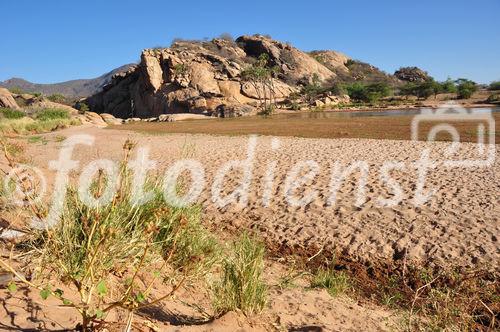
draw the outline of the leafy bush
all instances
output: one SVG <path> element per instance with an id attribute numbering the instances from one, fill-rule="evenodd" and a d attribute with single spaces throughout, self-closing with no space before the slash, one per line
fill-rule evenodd
<path id="1" fill-rule="evenodd" d="M 441 83 L 441 91 L 444 93 L 455 93 L 457 92 L 457 88 L 454 81 L 449 78 L 447 80 Z"/>
<path id="2" fill-rule="evenodd" d="M 478 89 L 478 87 L 476 83 L 470 80 L 461 78 L 456 81 L 457 85 L 458 98 L 461 99 L 467 99 L 471 97 Z"/>
<path id="3" fill-rule="evenodd" d="M 9 119 L 20 119 L 24 117 L 25 117 L 25 113 L 21 111 L 8 108 L 0 108 L 0 112 L 3 116 L 4 118 Z"/>
<path id="4" fill-rule="evenodd" d="M 84 114 L 89 111 L 90 111 L 90 108 L 87 103 L 83 102 L 80 102 L 76 104 L 76 108 L 78 109 L 78 113 L 80 114 Z"/>
<path id="5" fill-rule="evenodd" d="M 345 95 L 347 92 L 346 88 L 341 84 L 334 84 L 329 87 L 328 86 L 328 91 L 330 91 L 333 95 L 340 96 Z"/>
<path id="6" fill-rule="evenodd" d="M 36 113 L 35 118 L 40 121 L 45 121 L 63 119 L 69 119 L 70 117 L 69 113 L 67 110 L 61 109 L 54 109 L 50 108 L 48 109 L 44 109 Z"/>
<path id="7" fill-rule="evenodd" d="M 301 89 L 301 94 L 303 94 L 308 102 L 312 103 L 322 91 L 322 88 L 320 82 L 319 76 L 315 73 L 312 78 L 310 82 Z"/>
<path id="8" fill-rule="evenodd" d="M 500 81 L 496 81 L 492 82 L 489 86 L 488 89 L 492 91 L 500 90 Z"/>
<path id="9" fill-rule="evenodd" d="M 53 228 L 35 234 L 31 241 L 22 244 L 28 249 L 36 274 L 34 280 L 28 281 L 17 273 L 21 282 L 40 291 L 41 298 L 55 297 L 66 307 L 75 309 L 82 317 L 77 330 L 93 331 L 103 324 L 109 312 L 116 308 L 127 310 L 131 323 L 135 312 L 172 297 L 178 289 L 194 276 L 204 273 L 217 261 L 219 252 L 216 239 L 201 226 L 198 208 L 177 208 L 165 205 L 162 200 L 161 189 L 149 183 L 146 189 L 156 193 L 153 199 L 145 204 L 134 204 L 132 200 L 132 181 L 125 157 L 119 170 L 120 175 L 116 181 L 117 192 L 108 203 L 92 207 L 83 203 L 77 190 L 70 188 L 60 220 Z M 110 179 L 99 173 L 90 186 L 91 195 L 99 199 Z M 152 290 L 155 283 L 164 283 L 170 286 L 168 293 L 153 297 Z M 62 284 L 71 285 L 79 292 L 70 298 L 57 286 Z M 45 211 L 32 204 L 32 208 L 37 218 L 43 217 Z M 126 156 L 130 155 L 134 144 L 128 141 L 124 146 Z M 11 265 L 0 259 L 0 266 L 16 274 Z M 43 279 L 47 275 L 51 275 L 50 281 Z"/>
<path id="10" fill-rule="evenodd" d="M 54 94 L 50 95 L 46 98 L 53 102 L 58 103 L 65 103 L 66 101 L 66 97 L 64 95 L 60 94 Z"/>
<path id="11" fill-rule="evenodd" d="M 246 314 L 256 313 L 262 310 L 266 303 L 266 286 L 262 280 L 264 252 L 264 246 L 249 236 L 245 232 L 240 238 L 233 243 L 230 253 L 232 255 L 224 260 L 223 265 L 223 273 L 222 280 L 214 286 L 214 306 L 216 313 L 220 315 L 232 310 L 239 309 Z"/>
<path id="12" fill-rule="evenodd" d="M 351 287 L 349 278 L 347 274 L 343 272 L 332 269 L 325 269 L 321 268 L 313 275 L 313 279 L 311 281 L 311 288 L 322 288 L 326 289 L 331 296 L 336 296 L 340 294 L 344 293 Z"/>
<path id="13" fill-rule="evenodd" d="M 175 75 L 182 75 L 186 74 L 188 69 L 187 65 L 183 63 L 180 63 L 175 65 L 174 66 L 173 68 Z"/>
<path id="14" fill-rule="evenodd" d="M 369 84 L 355 83 L 346 86 L 347 93 L 350 97 L 352 99 L 359 102 L 364 102 L 373 103 L 379 100 L 384 97 L 391 95 L 392 91 L 388 84 L 384 83 L 373 83 Z"/>
<path id="15" fill-rule="evenodd" d="M 406 96 L 412 95 L 417 97 L 421 99 L 426 99 L 433 95 L 436 96 L 443 91 L 443 85 L 433 80 L 429 80 L 421 83 L 416 83 L 410 82 L 406 84 L 400 88 L 400 94 Z M 452 89 L 447 84 L 446 89 Z"/>

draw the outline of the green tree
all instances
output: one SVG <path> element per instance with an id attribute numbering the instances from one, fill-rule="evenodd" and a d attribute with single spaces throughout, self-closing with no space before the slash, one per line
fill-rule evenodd
<path id="1" fill-rule="evenodd" d="M 420 99 L 426 99 L 430 97 L 431 96 L 436 94 L 436 83 L 433 81 L 427 81 L 416 85 L 414 91 L 414 95 L 418 97 Z"/>
<path id="2" fill-rule="evenodd" d="M 259 106 L 261 110 L 261 113 L 266 114 L 272 113 L 276 101 L 275 98 L 275 92 L 273 75 L 278 69 L 269 65 L 269 55 L 265 53 L 262 53 L 254 64 L 244 70 L 241 74 L 242 80 L 250 83 L 254 88 L 259 100 Z"/>
<path id="3" fill-rule="evenodd" d="M 411 96 L 415 96 L 416 94 L 416 88 L 417 84 L 410 82 L 409 82 L 400 88 L 400 90 L 399 94 L 406 97 Z"/>
<path id="4" fill-rule="evenodd" d="M 77 109 L 78 108 L 80 114 L 84 114 L 90 110 L 89 106 L 84 102 L 82 102 L 77 105 Z"/>
<path id="5" fill-rule="evenodd" d="M 496 81 L 492 82 L 489 86 L 488 89 L 492 91 L 500 90 L 500 81 Z"/>
<path id="6" fill-rule="evenodd" d="M 351 99 L 361 102 L 373 103 L 379 100 L 392 94 L 392 90 L 387 83 L 374 83 L 366 85 L 361 83 L 354 83 L 346 87 L 347 92 Z"/>
<path id="7" fill-rule="evenodd" d="M 312 78 L 310 83 L 309 83 L 303 87 L 301 93 L 305 96 L 306 100 L 310 103 L 314 102 L 314 101 L 318 95 L 321 91 L 321 85 L 319 76 L 315 73 Z"/>
<path id="8" fill-rule="evenodd" d="M 461 78 L 456 81 L 457 86 L 458 98 L 461 99 L 469 99 L 478 89 L 478 87 L 476 83 L 470 80 L 462 78 Z"/>
<path id="9" fill-rule="evenodd" d="M 367 86 L 368 94 L 368 98 L 370 102 L 375 102 L 385 97 L 386 97 L 390 96 L 393 92 L 392 88 L 386 83 L 382 82 L 378 83 L 374 83 L 370 84 Z"/>
<path id="10" fill-rule="evenodd" d="M 443 93 L 455 93 L 457 92 L 457 88 L 454 81 L 450 78 L 447 79 L 447 80 L 441 83 L 441 89 Z"/>

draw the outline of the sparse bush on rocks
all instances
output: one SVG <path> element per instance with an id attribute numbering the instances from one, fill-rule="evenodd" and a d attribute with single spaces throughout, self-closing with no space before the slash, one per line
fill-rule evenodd
<path id="1" fill-rule="evenodd" d="M 64 95 L 60 94 L 53 94 L 48 96 L 47 95 L 47 99 L 53 102 L 58 103 L 59 103 L 63 104 L 67 102 L 67 98 Z"/>

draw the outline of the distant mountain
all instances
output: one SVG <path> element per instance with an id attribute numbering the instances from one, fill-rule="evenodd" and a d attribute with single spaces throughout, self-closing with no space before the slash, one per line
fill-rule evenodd
<path id="1" fill-rule="evenodd" d="M 122 72 L 124 72 L 137 65 L 133 64 L 126 64 L 94 79 L 80 79 L 51 84 L 39 84 L 30 82 L 20 78 L 12 78 L 2 82 L 0 82 L 0 87 L 4 87 L 10 89 L 16 88 L 29 93 L 40 92 L 46 95 L 57 94 L 61 94 L 68 97 L 86 97 L 94 94 L 102 90 L 103 87 L 111 81 L 113 75 Z"/>

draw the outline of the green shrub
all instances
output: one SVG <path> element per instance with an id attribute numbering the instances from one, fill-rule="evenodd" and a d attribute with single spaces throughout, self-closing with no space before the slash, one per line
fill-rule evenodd
<path id="1" fill-rule="evenodd" d="M 449 77 L 447 80 L 441 83 L 441 89 L 443 93 L 455 93 L 457 92 L 457 88 L 454 81 L 452 81 Z"/>
<path id="2" fill-rule="evenodd" d="M 349 278 L 347 274 L 343 272 L 332 269 L 322 269 L 317 270 L 313 277 L 311 283 L 311 288 L 322 288 L 326 289 L 331 296 L 336 296 L 344 293 L 351 287 Z"/>
<path id="3" fill-rule="evenodd" d="M 478 87 L 476 83 L 470 80 L 461 78 L 456 81 L 457 85 L 458 98 L 461 99 L 467 99 L 471 98 L 474 93 L 478 90 Z"/>
<path id="4" fill-rule="evenodd" d="M 4 118 L 9 119 L 20 119 L 24 117 L 25 117 L 25 113 L 21 111 L 8 108 L 0 108 L 0 112 L 3 116 Z"/>
<path id="5" fill-rule="evenodd" d="M 346 86 L 347 93 L 353 101 L 372 103 L 376 102 L 382 98 L 392 95 L 392 89 L 388 84 L 384 83 L 376 83 L 366 84 L 358 83 L 354 83 Z"/>
<path id="6" fill-rule="evenodd" d="M 318 95 L 322 92 L 321 82 L 319 76 L 315 73 L 312 77 L 310 82 L 301 89 L 301 93 L 305 98 L 309 104 L 313 103 L 316 99 Z"/>
<path id="7" fill-rule="evenodd" d="M 66 101 L 66 97 L 64 95 L 60 94 L 54 94 L 50 95 L 46 98 L 49 100 L 56 103 L 65 103 Z"/>
<path id="8" fill-rule="evenodd" d="M 230 256 L 223 261 L 223 274 L 222 279 L 213 287 L 214 295 L 214 306 L 216 313 L 220 315 L 232 310 L 239 309 L 246 314 L 256 313 L 262 310 L 266 303 L 266 294 L 267 288 L 262 280 L 264 252 L 265 250 L 263 244 L 255 240 L 245 233 L 233 243 L 229 252 Z"/>
<path id="9" fill-rule="evenodd" d="M 147 204 L 134 204 L 131 173 L 126 167 L 127 161 L 125 157 L 120 166 L 116 185 L 117 191 L 110 202 L 92 208 L 83 203 L 77 190 L 69 187 L 60 219 L 53 228 L 37 232 L 21 246 L 27 250 L 33 265 L 34 277 L 30 282 L 21 277 L 19 281 L 32 288 L 39 289 L 41 298 L 55 297 L 66 307 L 75 309 L 81 316 L 77 330 L 94 331 L 105 322 L 106 316 L 115 308 L 128 311 L 131 323 L 134 312 L 172 298 L 176 291 L 192 278 L 206 272 L 218 259 L 218 246 L 214 237 L 202 226 L 199 211 L 197 207 L 177 208 L 164 204 L 161 188 L 148 182 L 145 189 L 156 194 Z M 101 196 L 109 179 L 99 172 L 91 183 L 90 192 L 95 199 Z M 170 290 L 164 294 L 154 294 L 155 283 L 166 283 Z M 37 218 L 43 218 L 46 212 L 34 206 L 32 210 Z M 64 284 L 73 287 L 73 292 L 67 296 L 59 287 Z M 0 258 L 0 267 L 11 271 L 15 271 L 9 263 Z M 126 156 L 130 154 L 134 144 L 128 141 L 124 146 Z M 49 274 L 50 280 L 44 279 Z"/>
<path id="10" fill-rule="evenodd" d="M 77 108 L 79 112 L 77 113 L 81 114 L 84 114 L 90 110 L 90 109 L 87 103 L 83 102 L 77 104 Z"/>
<path id="11" fill-rule="evenodd" d="M 70 117 L 69 113 L 67 110 L 61 109 L 54 109 L 50 108 L 48 109 L 44 109 L 36 113 L 35 118 L 36 120 L 43 121 L 55 120 L 64 119 L 69 119 Z"/>
<path id="12" fill-rule="evenodd" d="M 433 80 L 429 80 L 421 83 L 416 83 L 410 82 L 406 84 L 400 88 L 400 94 L 404 96 L 408 96 L 412 95 L 417 97 L 421 99 L 426 99 L 433 95 L 436 96 L 441 92 L 443 92 L 443 85 Z M 446 83 L 445 89 L 449 90 L 454 89 Z"/>
<path id="13" fill-rule="evenodd" d="M 183 63 L 179 63 L 179 64 L 174 65 L 173 70 L 175 75 L 184 75 L 186 74 L 188 70 L 188 66 L 187 65 Z"/>
<path id="14" fill-rule="evenodd" d="M 496 81 L 492 82 L 489 86 L 488 89 L 492 91 L 500 90 L 500 81 Z"/>

